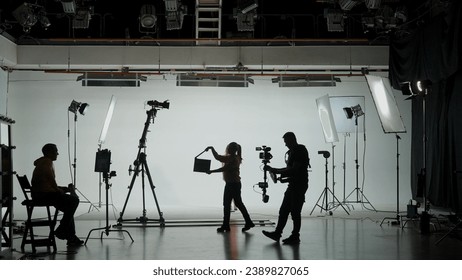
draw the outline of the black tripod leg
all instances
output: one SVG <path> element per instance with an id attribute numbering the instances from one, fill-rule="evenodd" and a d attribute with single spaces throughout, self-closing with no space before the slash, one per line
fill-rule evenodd
<path id="1" fill-rule="evenodd" d="M 319 197 L 315 205 L 310 213 L 311 216 L 314 211 L 314 210 L 318 205 L 321 209 L 321 213 L 322 211 L 323 210 L 327 211 L 327 205 L 325 209 L 324 209 L 322 205 L 321 207 L 319 204 L 320 199 L 321 201 L 321 197 L 324 201 L 324 196 L 327 196 L 326 190 L 325 188 Z"/>
<path id="2" fill-rule="evenodd" d="M 137 164 L 134 171 L 134 176 L 133 174 L 131 182 L 130 184 L 128 188 L 130 188 L 129 189 L 124 205 L 119 217 L 118 222 L 119 226 L 123 221 L 123 217 L 128 201 L 132 190 L 137 176 L 138 176 L 139 170 L 139 164 Z"/>
<path id="3" fill-rule="evenodd" d="M 159 225 L 164 226 L 164 221 L 163 214 L 160 209 L 159 205 L 155 192 L 155 186 L 154 186 L 150 171 L 146 162 L 144 162 L 144 166 L 146 174 L 148 178 L 149 184 L 150 184 L 153 195 L 156 205 L 159 215 L 159 220 L 161 224 Z"/>

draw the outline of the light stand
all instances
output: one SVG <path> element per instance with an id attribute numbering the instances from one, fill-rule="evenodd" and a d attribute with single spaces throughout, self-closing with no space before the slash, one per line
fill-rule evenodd
<path id="1" fill-rule="evenodd" d="M 365 114 L 364 113 L 361 108 L 359 104 L 350 108 L 344 108 L 346 115 L 347 113 L 347 118 L 351 118 L 354 114 L 355 120 L 355 150 L 356 180 L 356 186 L 354 189 L 346 198 L 347 199 L 354 193 L 356 193 L 356 200 L 349 203 L 360 203 L 364 204 L 365 203 L 370 204 L 374 211 L 376 211 L 376 210 L 373 205 L 372 205 L 359 187 L 359 170 L 358 147 L 358 117 L 359 117 Z M 361 193 L 361 197 L 360 199 L 360 195 Z M 363 201 L 365 200 L 366 202 Z"/>
<path id="2" fill-rule="evenodd" d="M 109 207 L 108 209 L 109 201 L 109 197 L 108 195 L 110 186 L 112 185 L 108 182 L 110 178 L 116 176 L 116 171 L 109 171 L 110 159 L 110 151 L 106 150 L 102 150 L 97 152 L 95 168 L 95 171 L 99 172 L 103 174 L 103 179 L 105 183 L 106 197 L 106 227 L 95 228 L 91 230 L 88 234 L 84 244 L 86 244 L 92 232 L 98 230 L 105 230 L 101 234 L 100 240 L 102 240 L 104 232 L 108 236 L 110 232 L 123 232 L 127 233 L 133 243 L 134 241 L 130 233 L 126 230 L 122 230 L 120 229 L 116 230 L 112 230 L 109 224 Z"/>
<path id="3" fill-rule="evenodd" d="M 381 227 L 385 220 L 395 220 L 395 222 L 392 222 L 392 225 L 400 225 L 401 223 L 401 218 L 399 208 L 399 155 L 400 157 L 399 150 L 399 140 L 401 139 L 399 135 L 396 133 L 396 159 L 397 179 L 397 184 L 396 182 L 397 190 L 397 202 L 396 217 L 385 217 L 382 221 L 380 225 Z"/>
<path id="4" fill-rule="evenodd" d="M 90 212 L 92 208 L 92 207 L 98 210 L 99 212 L 99 210 L 86 196 L 81 193 L 77 187 L 76 180 L 76 172 L 77 160 L 76 156 L 77 152 L 76 146 L 77 148 L 77 112 L 78 112 L 82 115 L 84 115 L 89 106 L 89 104 L 85 103 L 80 103 L 73 100 L 70 105 L 68 109 L 68 111 L 74 113 L 74 155 L 72 167 L 73 169 L 73 175 L 72 177 L 73 185 L 75 189 L 79 194 L 85 198 L 85 201 L 81 201 L 81 202 L 90 204 L 88 212 Z M 68 139 L 70 136 L 70 130 L 68 130 Z"/>
<path id="5" fill-rule="evenodd" d="M 124 205 L 119 217 L 117 226 L 122 226 L 124 222 L 138 222 L 145 226 L 149 222 L 159 223 L 161 227 L 165 227 L 165 221 L 163 217 L 163 213 L 161 212 L 155 192 L 155 188 L 146 160 L 146 138 L 149 126 L 151 122 L 154 122 L 158 108 L 169 108 L 169 104 L 166 100 L 162 103 L 155 101 L 148 101 L 147 104 L 153 107 L 145 113 L 147 113 L 147 117 L 139 144 L 137 156 L 134 162 L 135 169 L 129 168 L 129 172 L 134 172 L 132 178 Z M 134 219 L 128 219 L 124 220 L 123 217 L 133 186 L 137 177 L 141 173 L 142 180 L 142 203 L 143 207 L 142 216 Z M 146 216 L 145 189 L 145 175 L 147 176 L 156 205 L 159 216 L 159 219 L 150 219 Z"/>
<path id="6" fill-rule="evenodd" d="M 330 153 L 327 151 L 318 151 L 318 154 L 322 154 L 325 159 L 325 187 L 318 199 L 310 214 L 311 215 L 316 207 L 320 208 L 322 213 L 323 210 L 327 212 L 328 210 L 330 215 L 332 215 L 332 211 L 330 211 L 333 208 L 329 208 L 328 203 L 328 193 L 330 193 L 331 194 L 333 198 L 333 202 L 337 201 L 339 205 L 343 208 L 348 215 L 350 214 L 340 202 L 328 186 L 328 158 L 330 157 Z M 318 204 L 320 200 L 322 200 L 322 204 Z"/>

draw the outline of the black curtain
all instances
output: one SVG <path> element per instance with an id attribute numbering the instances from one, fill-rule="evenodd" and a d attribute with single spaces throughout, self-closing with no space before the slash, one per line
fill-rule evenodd
<path id="1" fill-rule="evenodd" d="M 412 105 L 411 187 L 413 199 L 421 201 L 424 195 L 432 205 L 448 209 L 458 213 L 462 213 L 462 69 L 462 5 L 461 1 L 454 1 L 445 11 L 410 30 L 396 32 L 390 43 L 390 68 L 389 77 L 395 89 L 400 89 L 402 83 L 420 80 L 428 80 L 432 82 L 431 88 L 426 95 L 421 95 L 411 99 Z M 422 180 L 424 173 L 426 178 Z"/>

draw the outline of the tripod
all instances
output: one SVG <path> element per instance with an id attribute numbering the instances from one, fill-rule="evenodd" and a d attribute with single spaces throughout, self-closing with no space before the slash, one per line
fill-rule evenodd
<path id="1" fill-rule="evenodd" d="M 391 220 L 395 220 L 395 222 L 392 222 L 392 225 L 400 225 L 401 221 L 401 218 L 399 210 L 399 155 L 400 157 L 399 150 L 399 140 L 401 139 L 399 135 L 397 133 L 396 135 L 396 159 L 397 179 L 397 202 L 396 217 L 385 217 L 382 221 L 380 225 L 381 227 L 383 223 L 383 222 L 388 219 Z"/>
<path id="2" fill-rule="evenodd" d="M 137 157 L 134 163 L 134 169 L 129 168 L 129 172 L 133 171 L 133 175 L 129 187 L 129 191 L 124 204 L 122 211 L 118 220 L 118 226 L 122 226 L 122 223 L 127 222 L 132 222 L 136 221 L 141 223 L 144 225 L 150 221 L 159 223 L 161 227 L 165 226 L 165 221 L 163 217 L 163 213 L 161 212 L 155 192 L 155 188 L 146 160 L 146 137 L 151 120 L 153 123 L 157 112 L 157 108 L 151 107 L 153 108 L 147 111 L 147 117 L 142 134 L 142 136 L 139 142 L 139 147 Z M 142 216 L 134 219 L 130 219 L 124 220 L 123 217 L 132 189 L 136 179 L 141 172 L 142 180 L 142 199 L 143 209 Z M 145 190 L 145 175 L 147 176 L 153 195 L 157 208 L 159 215 L 159 220 L 153 220 L 149 219 L 146 215 Z"/>
<path id="3" fill-rule="evenodd" d="M 349 213 L 345 208 L 340 202 L 335 195 L 330 189 L 328 186 L 328 159 L 330 155 L 329 152 L 325 151 L 318 151 L 318 154 L 323 154 L 323 155 L 325 159 L 325 187 L 323 191 L 317 201 L 310 214 L 311 215 L 317 206 L 321 208 L 321 213 L 323 210 L 327 212 L 331 209 L 333 209 L 328 207 L 328 194 L 329 192 L 332 196 L 334 201 L 335 201 L 343 208 L 345 212 L 349 215 Z M 320 206 L 319 202 L 322 198 L 322 203 Z M 332 215 L 332 211 L 330 211 L 329 214 Z"/>
<path id="4" fill-rule="evenodd" d="M 114 176 L 115 176 L 115 171 L 111 171 L 113 172 L 103 172 L 103 176 L 105 184 L 106 194 L 106 225 L 105 227 L 95 228 L 91 230 L 88 234 L 84 244 L 86 245 L 87 242 L 92 232 L 96 230 L 101 230 L 105 229 L 103 233 L 102 231 L 100 239 L 102 240 L 104 232 L 105 233 L 107 237 L 108 236 L 110 231 L 111 232 L 126 232 L 130 238 L 133 243 L 134 241 L 132 237 L 128 231 L 124 230 L 111 230 L 111 225 L 110 227 L 109 223 L 108 194 L 110 186 L 111 186 L 109 183 L 109 179 Z"/>
<path id="5" fill-rule="evenodd" d="M 366 197 L 363 192 L 359 187 L 359 170 L 358 149 L 358 119 L 359 115 L 355 112 L 355 152 L 356 178 L 356 185 L 355 189 L 345 198 L 347 199 L 354 193 L 356 192 L 356 201 L 353 201 L 353 203 L 365 203 L 364 200 L 365 199 L 367 204 L 371 205 L 374 211 L 377 211 L 374 207 L 369 201 Z M 361 199 L 359 195 L 359 194 L 361 194 Z"/>

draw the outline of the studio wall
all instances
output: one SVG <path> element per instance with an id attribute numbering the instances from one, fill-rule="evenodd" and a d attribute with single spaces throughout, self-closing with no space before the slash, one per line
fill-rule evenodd
<path id="1" fill-rule="evenodd" d="M 320 149 L 332 152 L 332 145 L 325 142 L 316 106 L 316 99 L 327 94 L 331 96 L 365 96 L 365 133 L 358 134 L 359 150 L 359 183 L 368 199 L 377 210 L 396 210 L 396 135 L 384 133 L 365 79 L 361 76 L 343 77 L 336 87 L 294 88 L 280 88 L 267 77 L 255 77 L 255 84 L 245 88 L 176 87 L 174 75 L 149 76 L 140 88 L 82 87 L 71 74 L 51 74 L 35 71 L 14 71 L 9 75 L 8 106 L 9 117 L 17 121 L 13 133 L 15 171 L 19 174 L 32 175 L 33 161 L 41 155 L 41 147 L 48 142 L 57 143 L 60 154 L 55 164 L 58 183 L 65 185 L 71 182 L 75 131 L 77 140 L 76 185 L 81 194 L 94 204 L 99 203 L 99 173 L 94 172 L 95 159 L 99 137 L 111 96 L 117 96 L 117 102 L 107 138 L 102 148 L 110 150 L 112 155 L 111 169 L 118 173 L 111 180 L 110 201 L 120 212 L 125 203 L 132 175 L 127 172 L 137 155 L 139 142 L 146 120 L 146 111 L 152 108 L 145 103 L 150 100 L 170 101 L 170 109 L 158 110 L 154 123 L 149 124 L 146 147 L 147 161 L 153 180 L 158 201 L 165 218 L 169 219 L 169 211 L 183 212 L 185 216 L 198 215 L 208 212 L 221 213 L 223 182 L 220 174 L 193 173 L 194 157 L 211 145 L 221 154 L 229 142 L 236 141 L 242 145 L 244 159 L 241 168 L 243 200 L 251 213 L 277 213 L 286 185 L 269 183 L 268 194 L 271 198 L 267 204 L 262 203 L 260 189 L 254 185 L 263 180 L 262 163 L 255 148 L 264 145 L 271 147 L 272 158 L 270 166 L 283 167 L 286 149 L 282 137 L 285 132 L 294 131 L 300 142 L 308 147 L 311 159 L 310 185 L 303 214 L 308 216 L 325 187 L 325 159 L 317 153 Z M 344 184 L 347 194 L 355 188 L 355 134 L 340 135 L 340 142 L 334 143 L 335 171 L 329 158 L 329 185 L 332 189 L 332 175 L 334 175 L 336 195 L 342 199 Z M 400 203 L 403 210 L 411 197 L 410 184 L 410 154 L 411 104 L 396 90 L 395 95 L 408 133 L 400 135 Z M 142 215 L 142 198 L 141 178 L 137 178 L 127 203 L 126 218 Z M 89 111 L 74 122 L 74 114 L 67 111 L 72 100 L 89 103 Z M 157 213 L 149 185 L 146 181 L 145 196 L 148 216 L 156 219 Z M 25 213 L 18 202 L 15 206 L 16 219 Z M 84 216 L 89 205 L 82 202 L 78 212 Z M 16 181 L 15 190 L 20 202 L 22 196 Z M 212 168 L 219 167 L 218 162 L 212 160 Z M 200 157 L 211 159 L 209 152 Z M 347 178 L 343 182 L 344 171 Z M 358 204 L 354 209 L 362 209 Z M 319 214 L 319 209 L 312 214 Z"/>

